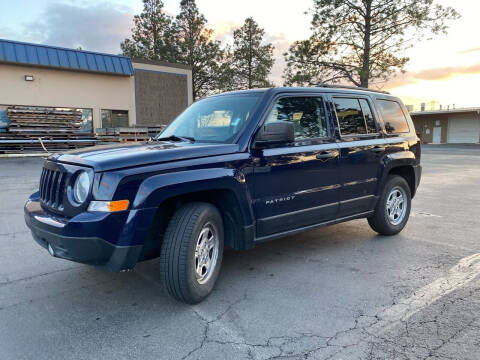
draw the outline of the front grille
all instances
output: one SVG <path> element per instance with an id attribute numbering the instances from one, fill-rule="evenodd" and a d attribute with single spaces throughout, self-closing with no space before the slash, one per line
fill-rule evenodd
<path id="1" fill-rule="evenodd" d="M 48 168 L 43 168 L 40 181 L 40 187 L 39 189 L 41 202 L 48 207 L 55 209 L 62 210 L 63 195 L 67 177 L 67 173 L 56 170 L 46 169 Z"/>

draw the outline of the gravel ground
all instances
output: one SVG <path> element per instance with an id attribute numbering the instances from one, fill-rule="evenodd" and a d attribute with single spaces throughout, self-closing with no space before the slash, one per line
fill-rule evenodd
<path id="1" fill-rule="evenodd" d="M 227 251 L 221 275 L 213 294 L 203 303 L 192 307 L 178 303 L 168 296 L 160 281 L 158 260 L 141 263 L 130 273 L 107 273 L 94 268 L 54 258 L 34 242 L 23 221 L 23 205 L 28 195 L 37 189 L 42 159 L 0 159 L 0 359 L 262 359 L 277 358 L 300 359 L 479 359 L 480 355 L 480 192 L 480 146 L 425 146 L 423 159 L 424 173 L 421 186 L 413 203 L 412 216 L 405 230 L 395 237 L 379 237 L 369 227 L 366 220 L 353 221 L 263 244 L 252 250 L 241 252 Z"/>

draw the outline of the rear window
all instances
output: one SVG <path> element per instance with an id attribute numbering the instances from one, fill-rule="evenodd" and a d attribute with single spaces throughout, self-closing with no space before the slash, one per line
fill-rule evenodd
<path id="1" fill-rule="evenodd" d="M 387 133 L 391 134 L 398 133 L 409 133 L 409 126 L 407 120 L 403 111 L 399 103 L 395 101 L 387 100 L 377 100 L 376 102 L 383 119 L 385 125 L 385 129 Z"/>

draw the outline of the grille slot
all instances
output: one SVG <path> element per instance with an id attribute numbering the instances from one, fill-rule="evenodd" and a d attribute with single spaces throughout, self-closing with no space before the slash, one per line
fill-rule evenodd
<path id="1" fill-rule="evenodd" d="M 39 188 L 40 192 L 40 199 L 43 204 L 48 207 L 61 210 L 63 208 L 62 204 L 63 198 L 63 191 L 65 186 L 67 174 L 58 170 L 54 170 L 43 168 L 40 180 L 40 184 Z"/>

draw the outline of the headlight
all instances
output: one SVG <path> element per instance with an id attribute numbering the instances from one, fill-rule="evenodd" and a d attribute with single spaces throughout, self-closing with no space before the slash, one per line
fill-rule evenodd
<path id="1" fill-rule="evenodd" d="M 74 197 L 76 202 L 80 204 L 83 204 L 86 200 L 87 199 L 90 187 L 90 178 L 86 171 L 82 171 L 76 178 L 73 190 Z"/>

